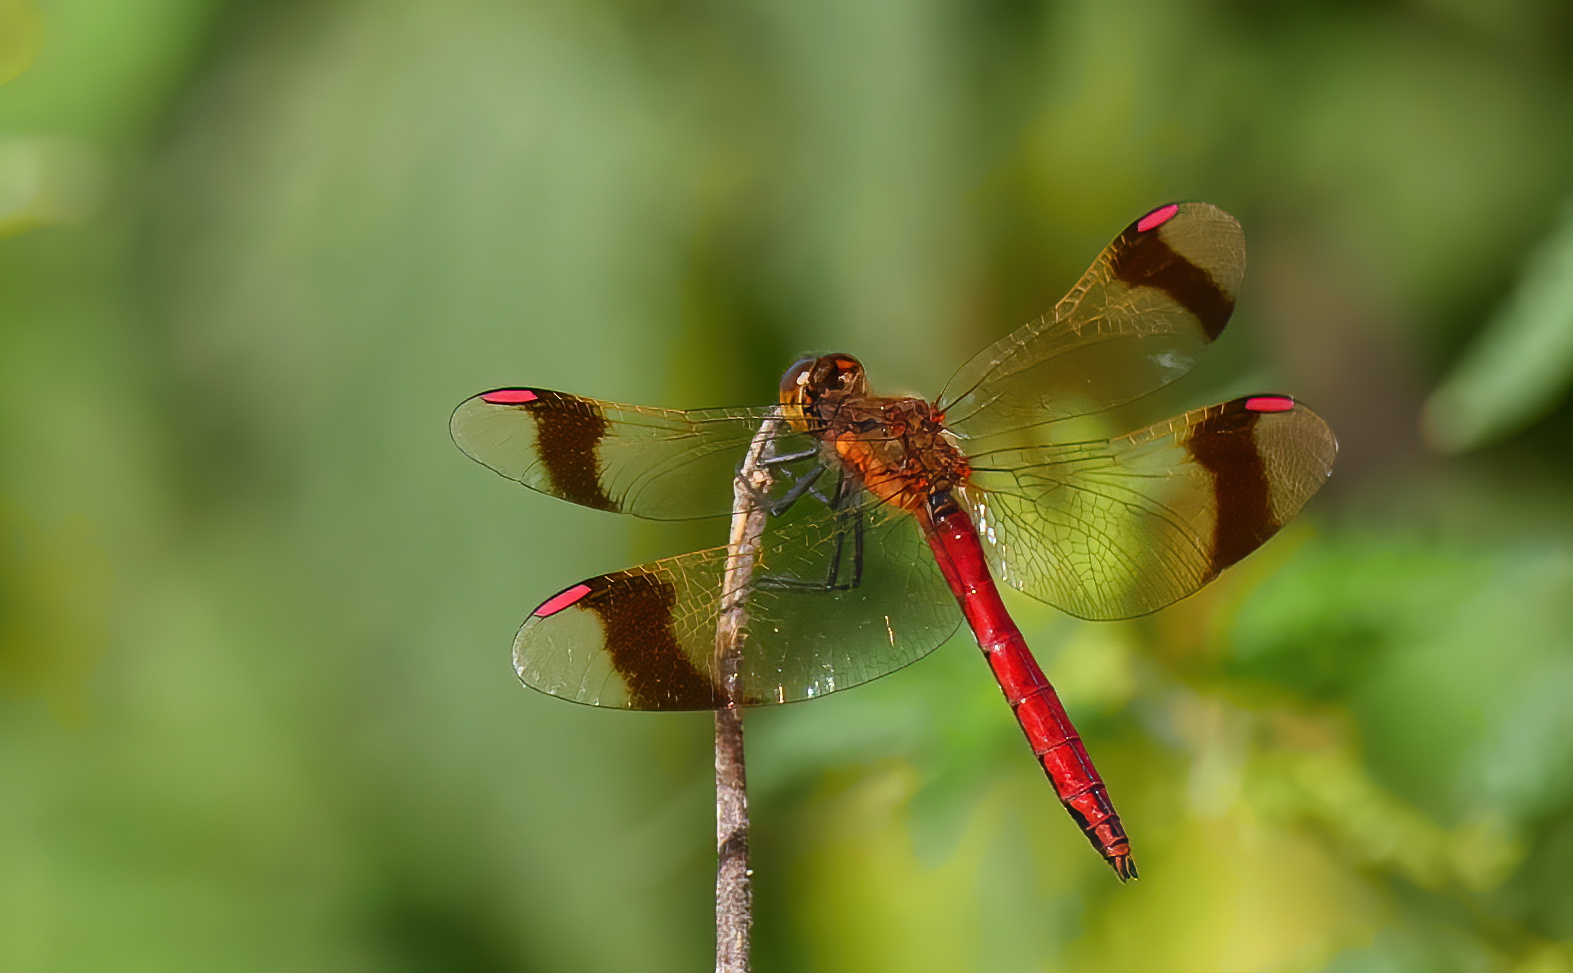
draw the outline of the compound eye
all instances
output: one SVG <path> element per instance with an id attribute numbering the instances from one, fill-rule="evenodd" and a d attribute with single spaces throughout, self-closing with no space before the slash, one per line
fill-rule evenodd
<path id="1" fill-rule="evenodd" d="M 821 380 L 825 389 L 833 389 L 855 395 L 867 395 L 867 384 L 864 369 L 858 360 L 846 354 L 835 354 L 822 357 L 819 362 L 823 367 L 823 374 Z"/>
<path id="2" fill-rule="evenodd" d="M 800 359 L 790 367 L 782 377 L 779 390 L 779 401 L 784 405 L 805 405 L 810 394 L 807 390 L 812 378 L 813 369 L 820 359 L 814 355 Z"/>
<path id="3" fill-rule="evenodd" d="M 847 354 L 830 354 L 801 359 L 785 373 L 780 384 L 780 401 L 783 416 L 798 432 L 808 432 L 816 416 L 815 407 L 821 405 L 820 398 L 828 393 L 859 395 L 866 394 L 866 382 L 861 364 Z"/>
<path id="4" fill-rule="evenodd" d="M 780 384 L 779 395 L 782 416 L 795 431 L 802 433 L 810 433 L 810 410 L 813 399 L 820 391 L 813 381 L 821 359 L 817 357 L 804 357 L 785 372 Z"/>

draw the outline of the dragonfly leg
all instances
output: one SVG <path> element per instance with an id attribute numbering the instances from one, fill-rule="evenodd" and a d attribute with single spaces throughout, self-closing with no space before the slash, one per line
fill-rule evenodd
<path id="1" fill-rule="evenodd" d="M 815 462 L 813 466 L 802 472 L 785 469 L 788 465 L 808 460 L 819 460 L 821 449 L 814 447 L 787 453 L 772 453 L 761 458 L 760 465 L 775 469 L 779 477 L 789 481 L 790 485 L 782 495 L 773 497 L 767 492 L 750 488 L 754 502 L 765 509 L 772 516 L 778 516 L 784 513 L 807 493 L 829 505 L 830 501 L 813 487 L 825 470 L 824 464 Z"/>
<path id="2" fill-rule="evenodd" d="M 861 584 L 864 561 L 864 514 L 851 503 L 859 495 L 852 478 L 843 476 L 838 484 L 835 497 L 827 499 L 829 504 L 835 510 L 838 523 L 834 536 L 836 546 L 831 554 L 824 579 L 820 581 L 808 581 L 792 578 L 761 576 L 754 579 L 754 586 L 767 589 L 812 592 L 828 592 L 853 590 Z M 850 561 L 851 579 L 842 581 L 844 558 Z M 851 556 L 845 558 L 849 534 L 851 539 Z"/>
<path id="3" fill-rule="evenodd" d="M 783 465 L 819 456 L 820 450 L 817 446 L 807 449 L 791 453 L 775 454 L 761 459 L 761 465 L 771 467 Z"/>
<path id="4" fill-rule="evenodd" d="M 778 516 L 786 512 L 806 493 L 812 493 L 818 499 L 825 500 L 820 494 L 813 490 L 814 485 L 826 469 L 822 464 L 797 477 L 785 493 L 778 497 L 771 497 L 767 495 L 755 495 L 755 501 L 765 507 L 771 516 Z"/>
<path id="5" fill-rule="evenodd" d="M 864 519 L 861 511 L 853 511 L 853 577 L 850 585 L 853 589 L 860 585 L 864 563 Z"/>

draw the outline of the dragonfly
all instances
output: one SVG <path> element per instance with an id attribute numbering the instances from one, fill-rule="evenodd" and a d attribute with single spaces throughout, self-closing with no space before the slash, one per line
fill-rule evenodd
<path id="1" fill-rule="evenodd" d="M 765 508 L 740 647 L 723 675 L 715 642 L 729 547 L 697 551 L 580 581 L 546 599 L 528 615 L 513 644 L 513 665 L 524 686 L 577 703 L 633 710 L 699 710 L 803 701 L 865 683 L 915 662 L 968 624 L 1040 766 L 1072 818 L 1122 882 L 1138 877 L 1126 830 L 1079 734 L 1002 600 L 997 580 L 1083 620 L 1115 620 L 1148 614 L 1190 595 L 1260 546 L 1295 515 L 1331 474 L 1337 443 L 1326 422 L 1291 396 L 1275 393 L 1244 396 L 1132 429 L 1124 418 L 1133 402 L 1187 373 L 1230 319 L 1246 266 L 1243 233 L 1236 219 L 1208 203 L 1163 205 L 1126 226 L 1054 309 L 986 348 L 956 372 L 937 399 L 874 395 L 859 360 L 842 353 L 805 356 L 784 374 L 776 402 L 760 407 L 685 411 L 618 404 L 535 387 L 499 388 L 468 398 L 451 415 L 452 438 L 468 456 L 533 490 L 584 506 L 660 521 L 734 514 L 734 477 L 762 434 L 769 486 L 745 500 Z"/>

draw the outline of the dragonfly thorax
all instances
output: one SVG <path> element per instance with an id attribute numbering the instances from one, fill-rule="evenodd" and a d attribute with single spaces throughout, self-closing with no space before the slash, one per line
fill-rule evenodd
<path id="1" fill-rule="evenodd" d="M 856 359 L 843 353 L 802 359 L 786 372 L 781 384 L 781 400 L 785 417 L 796 430 L 819 438 L 827 454 L 860 480 L 865 488 L 885 502 L 906 510 L 917 510 L 932 495 L 953 489 L 966 480 L 969 471 L 965 458 L 942 423 L 942 417 L 932 404 L 914 397 L 882 397 L 869 395 L 865 371 Z"/>

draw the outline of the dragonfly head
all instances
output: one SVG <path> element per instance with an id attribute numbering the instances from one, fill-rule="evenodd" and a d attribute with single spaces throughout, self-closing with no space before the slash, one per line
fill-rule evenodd
<path id="1" fill-rule="evenodd" d="M 858 360 L 843 352 L 805 358 L 794 364 L 783 376 L 780 387 L 780 401 L 783 408 L 783 416 L 797 432 L 812 433 L 818 424 L 814 420 L 823 419 L 843 400 L 867 396 L 868 390 L 864 368 Z"/>

